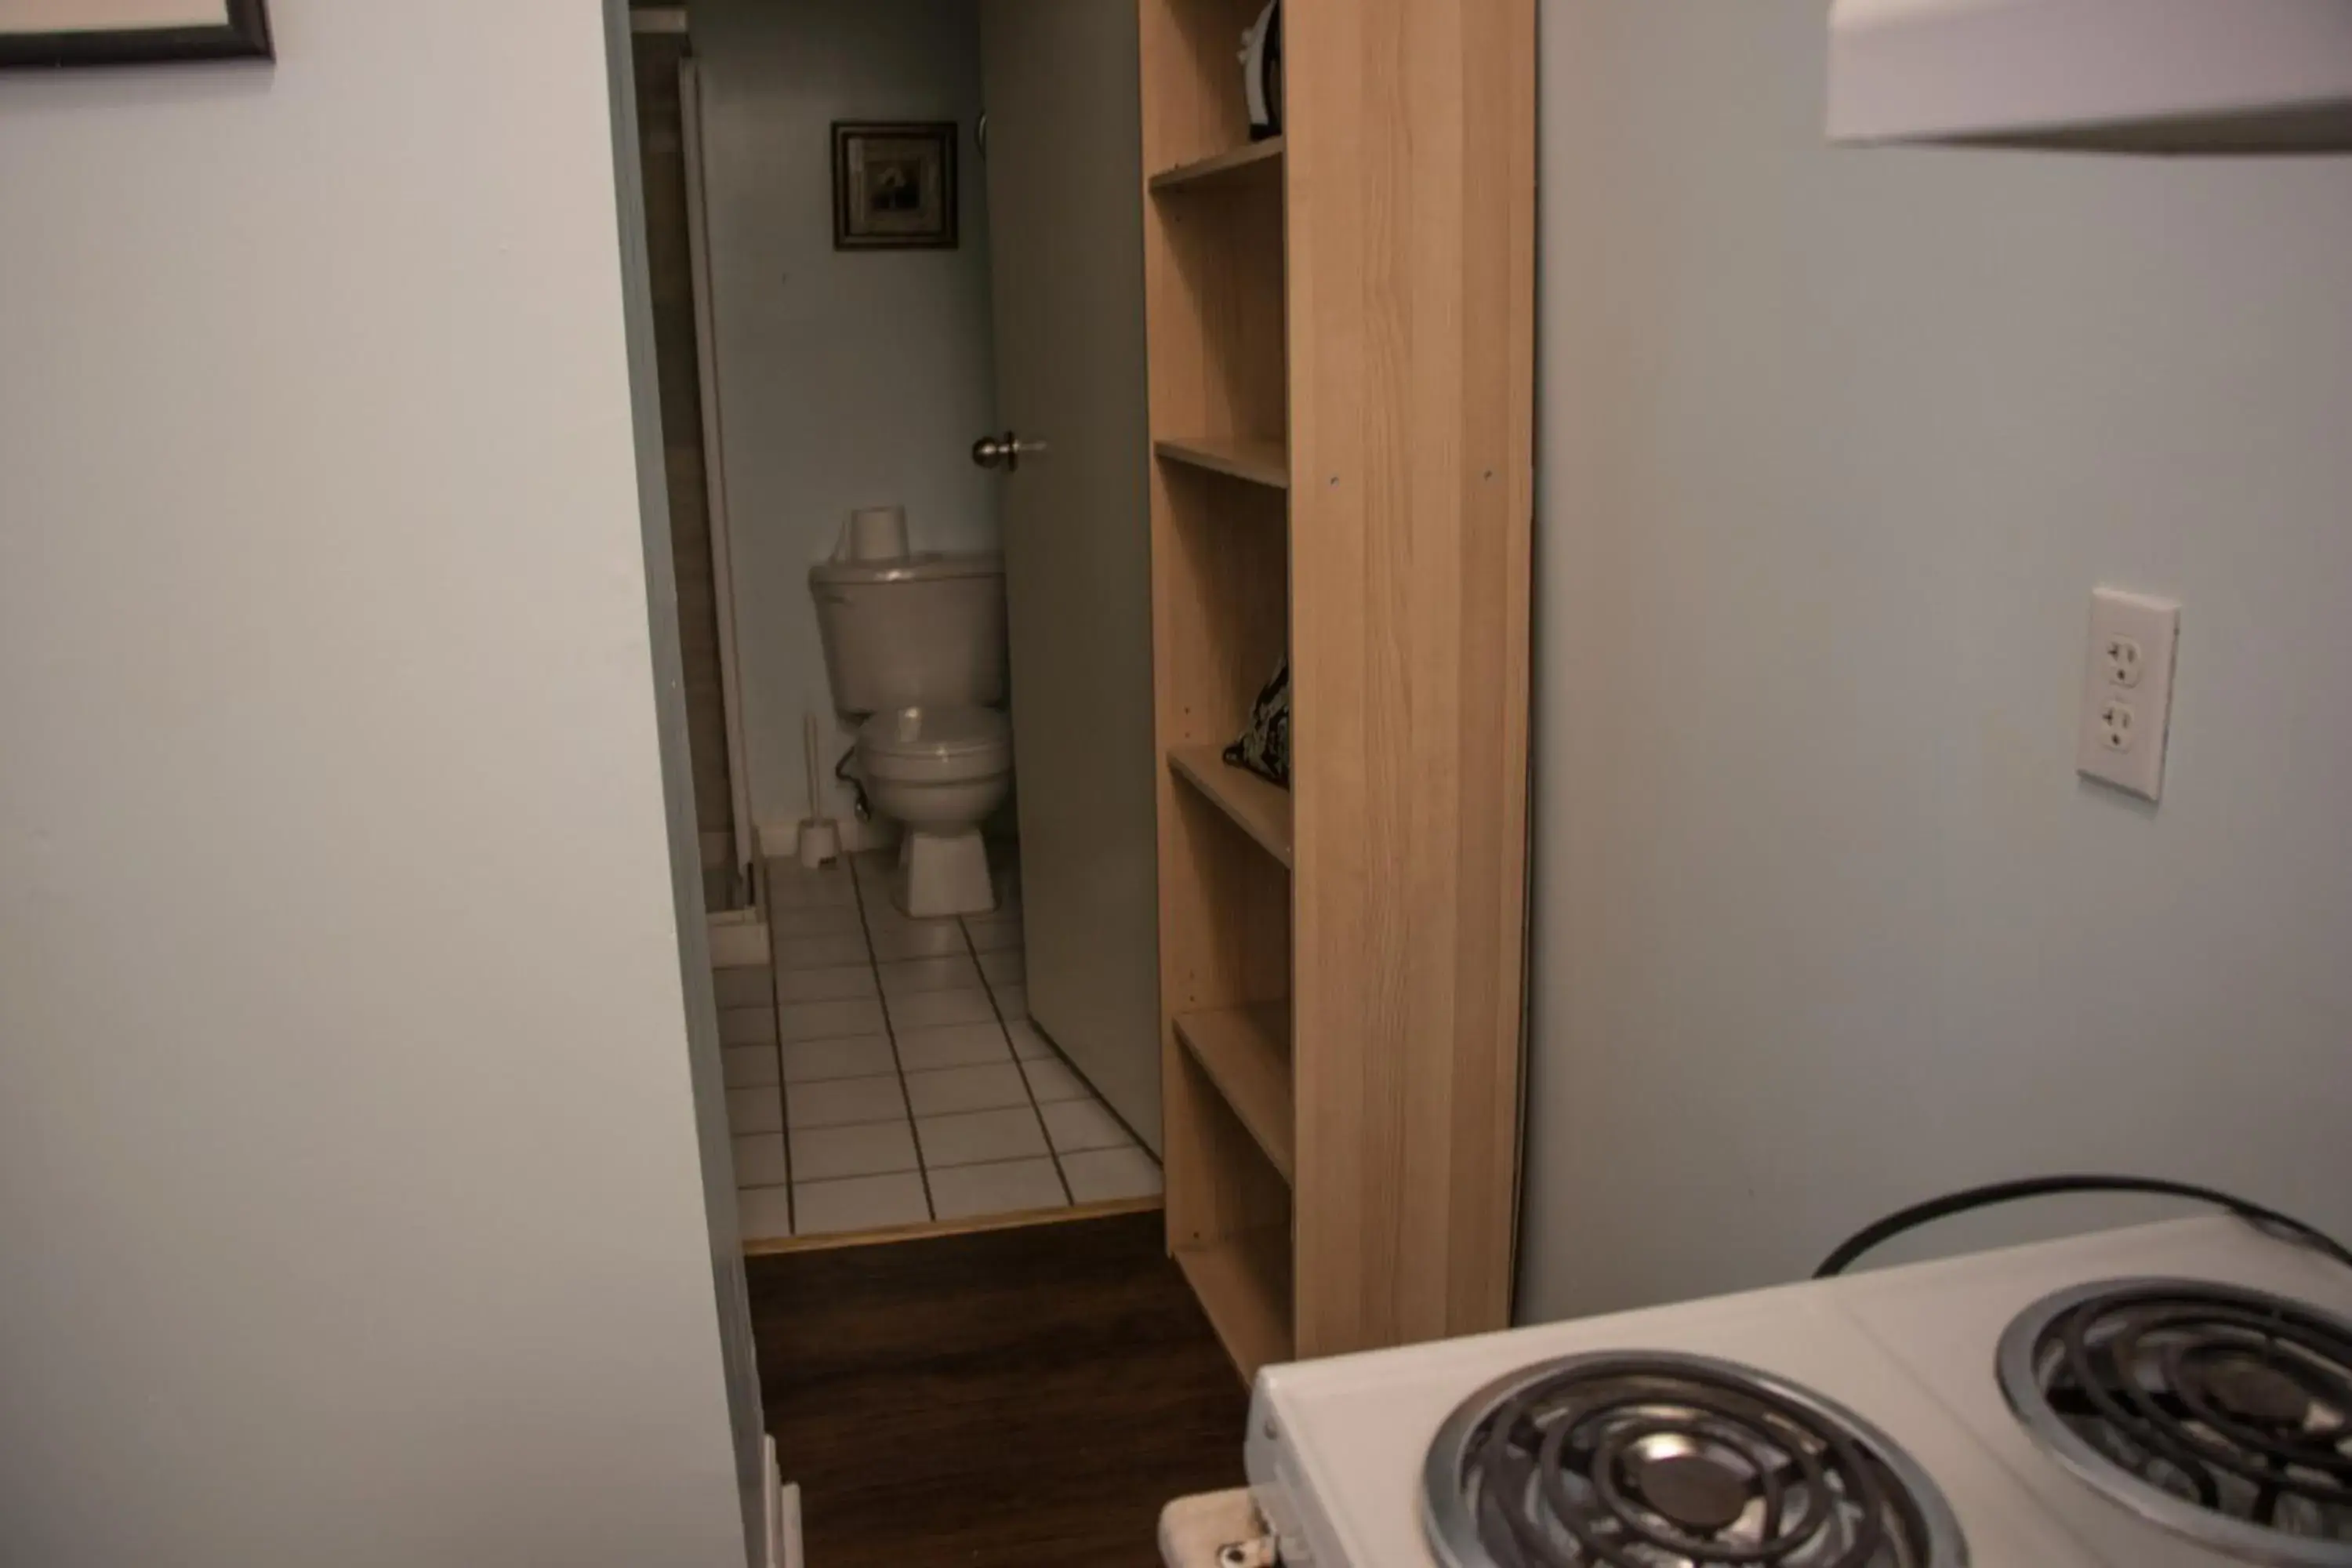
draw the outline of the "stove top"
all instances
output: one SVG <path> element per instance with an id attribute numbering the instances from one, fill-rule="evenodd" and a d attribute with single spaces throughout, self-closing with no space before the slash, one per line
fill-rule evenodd
<path id="1" fill-rule="evenodd" d="M 1435 1554 L 1451 1568 L 1527 1568 L 1589 1564 L 1755 1565 L 1759 1568 L 1958 1568 L 1967 1558 L 1958 1525 L 1939 1490 L 1909 1456 L 1876 1427 L 1824 1396 L 1756 1369 L 1712 1357 L 1659 1352 L 1598 1352 L 1560 1358 L 1496 1381 L 1471 1396 L 1447 1420 L 1431 1447 L 1423 1479 L 1424 1520 Z"/>
<path id="2" fill-rule="evenodd" d="M 1446 1555 L 1431 1531 L 1435 1512 L 1423 1503 L 1434 1445 L 1471 1396 L 1534 1377 L 1566 1358 L 1635 1353 L 1649 1363 L 1687 1358 L 1764 1374 L 1769 1401 L 1734 1408 L 1766 1425 L 1766 1449 L 1715 1448 L 1709 1462 L 1745 1489 L 1777 1476 L 1785 1500 L 1776 1541 L 1785 1547 L 1795 1487 L 1770 1456 L 1801 1447 L 1821 1461 L 1823 1421 L 1854 1443 L 1841 1478 L 1823 1477 L 1824 1531 L 1854 1523 L 1865 1483 L 1900 1478 L 1916 1515 L 1897 1518 L 1894 1538 L 1925 1555 L 1859 1560 L 1871 1568 L 1924 1568 L 1965 1561 L 1976 1568 L 2105 1568 L 2047 1509 L 2026 1496 L 1984 1449 L 1818 1286 L 1801 1285 L 1412 1347 L 1268 1368 L 1258 1378 L 1248 1439 L 1248 1469 L 1259 1505 L 1281 1542 L 1285 1568 L 1465 1568 L 1480 1558 Z M 1708 1507 L 1718 1519 L 1729 1500 L 1677 1497 L 1673 1488 L 1690 1479 L 1689 1492 L 1721 1491 L 1722 1479 L 1706 1472 L 1660 1473 L 1661 1498 L 1612 1464 L 1610 1478 L 1624 1502 L 1673 1523 L 1653 1505 L 1661 1501 L 1704 1523 Z M 1709 1563 L 1707 1559 L 1603 1537 L 1581 1561 L 1555 1541 L 1553 1556 L 1521 1552 L 1528 1565 Z M 1760 1531 L 1761 1511 L 1719 1531 L 1735 1542 L 1716 1560 L 1813 1568 L 1839 1561 L 1811 1542 L 1812 1557 L 1743 1559 L 1737 1535 Z M 1673 1405 L 1662 1384 L 1635 1382 L 1631 1391 L 1668 1397 L 1633 1404 L 1631 1420 L 1650 1421 Z M 1949 1520 L 1966 1556 L 1937 1557 L 1939 1520 Z M 1768 1408 L 1790 1403 L 1810 1420 L 1772 1432 Z M 1639 1459 L 1674 1458 L 1674 1445 L 1651 1443 Z"/>
<path id="3" fill-rule="evenodd" d="M 2199 1280 L 2143 1279 L 2088 1283 L 2046 1295 L 2012 1321 L 1999 1348 L 1998 1373 L 2003 1395 L 2039 1444 L 2088 1485 L 2179 1535 L 2253 1562 L 2313 1568 L 2352 1568 L 2352 1325 L 2276 1295 Z"/>
<path id="4" fill-rule="evenodd" d="M 1291 1568 L 2352 1568 L 2352 1270 L 2230 1218 L 2175 1222 L 1601 1318 L 1266 1369 L 1256 1385 L 1247 1448 L 1252 1488 Z"/>

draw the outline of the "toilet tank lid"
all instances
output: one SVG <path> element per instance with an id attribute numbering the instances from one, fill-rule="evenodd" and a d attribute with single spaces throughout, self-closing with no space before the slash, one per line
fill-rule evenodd
<path id="1" fill-rule="evenodd" d="M 821 561 L 810 566 L 809 580 L 813 585 L 867 584 L 996 576 L 1003 574 L 1003 561 L 1001 552 L 921 552 L 888 561 Z"/>
<path id="2" fill-rule="evenodd" d="M 860 742 L 883 755 L 942 757 L 995 749 L 1006 744 L 1010 734 L 1009 721 L 1002 711 L 965 705 L 932 704 L 877 713 L 866 721 L 860 731 Z"/>

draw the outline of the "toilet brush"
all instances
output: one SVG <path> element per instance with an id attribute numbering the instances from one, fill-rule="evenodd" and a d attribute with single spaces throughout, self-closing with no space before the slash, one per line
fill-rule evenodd
<path id="1" fill-rule="evenodd" d="M 808 784 L 809 816 L 800 822 L 798 831 L 798 858 L 803 868 L 814 869 L 835 859 L 840 855 L 840 834 L 835 821 L 821 812 L 824 799 L 819 752 L 820 727 L 817 716 L 813 712 L 804 715 L 804 752 Z"/>

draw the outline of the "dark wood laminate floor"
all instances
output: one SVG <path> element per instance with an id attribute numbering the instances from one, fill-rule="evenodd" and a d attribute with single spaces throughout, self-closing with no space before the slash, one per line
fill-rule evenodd
<path id="1" fill-rule="evenodd" d="M 1175 1495 L 1242 1485 L 1246 1391 L 1165 1250 L 1157 1213 L 757 1258 L 748 1264 L 763 1400 L 786 1479 L 801 1484 L 807 1561 L 815 1568 L 955 1564 L 966 1568 L 1108 1568 L 1158 1563 L 1154 1532 L 1160 1507 Z"/>

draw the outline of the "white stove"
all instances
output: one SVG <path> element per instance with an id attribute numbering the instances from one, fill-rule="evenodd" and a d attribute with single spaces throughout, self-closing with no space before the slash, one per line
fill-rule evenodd
<path id="1" fill-rule="evenodd" d="M 1790 1568 L 2208 1568 L 2236 1563 L 2342 1568 L 2352 1557 L 2352 1269 L 2227 1217 L 2155 1226 L 1623 1314 L 1265 1370 L 1256 1383 L 1246 1450 L 1252 1490 L 1290 1568 L 1517 1568 L 1517 1564 Z M 2011 1393 L 2000 1380 L 2006 1336 Z"/>

